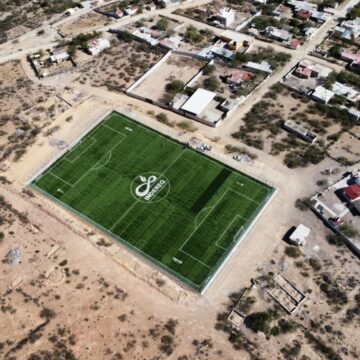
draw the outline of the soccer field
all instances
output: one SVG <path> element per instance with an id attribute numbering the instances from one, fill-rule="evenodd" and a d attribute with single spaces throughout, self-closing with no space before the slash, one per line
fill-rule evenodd
<path id="1" fill-rule="evenodd" d="M 99 228 L 198 291 L 203 289 L 254 220 L 273 192 L 272 188 L 158 133 L 114 111 L 31 183 L 39 190 Z"/>

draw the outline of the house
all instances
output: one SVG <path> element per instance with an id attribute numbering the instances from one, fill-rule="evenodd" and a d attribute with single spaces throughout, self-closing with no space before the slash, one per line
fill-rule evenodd
<path id="1" fill-rule="evenodd" d="M 125 8 L 125 10 L 124 10 L 126 15 L 135 15 L 138 11 L 139 10 L 138 6 L 127 6 L 129 7 Z"/>
<path id="2" fill-rule="evenodd" d="M 118 19 L 122 18 L 124 15 L 124 13 L 121 9 L 117 8 L 114 13 L 114 17 Z"/>
<path id="3" fill-rule="evenodd" d="M 220 57 L 225 58 L 223 59 L 231 60 L 234 54 L 233 51 L 227 49 L 223 47 L 215 46 L 213 46 L 211 50 L 212 54 L 217 56 Z"/>
<path id="4" fill-rule="evenodd" d="M 347 187 L 342 190 L 344 196 L 348 201 L 353 202 L 354 202 L 360 199 L 360 185 L 356 184 L 354 184 Z"/>
<path id="5" fill-rule="evenodd" d="M 109 40 L 102 38 L 99 38 L 95 39 L 88 41 L 87 46 L 87 51 L 92 55 L 97 55 L 104 50 L 110 47 L 110 43 Z"/>
<path id="6" fill-rule="evenodd" d="M 253 41 L 252 37 L 248 36 L 248 35 L 233 31 L 229 30 L 224 30 L 226 31 L 222 32 L 220 36 L 219 36 L 221 40 L 227 43 L 229 49 L 233 51 L 237 51 L 238 50 L 242 47 L 250 47 Z"/>
<path id="7" fill-rule="evenodd" d="M 360 72 L 360 60 L 358 61 L 353 61 L 350 65 L 350 69 L 356 72 Z"/>
<path id="8" fill-rule="evenodd" d="M 294 49 L 298 49 L 300 47 L 301 43 L 302 42 L 298 39 L 294 39 L 296 38 L 292 39 L 291 39 L 288 45 L 289 48 Z"/>
<path id="9" fill-rule="evenodd" d="M 155 11 L 156 9 L 156 4 L 154 3 L 150 3 L 146 5 L 146 9 L 149 11 Z"/>
<path id="10" fill-rule="evenodd" d="M 79 7 L 82 8 L 87 9 L 91 8 L 91 4 L 92 6 L 91 2 L 86 0 L 87 1 L 83 1 L 78 4 Z"/>
<path id="11" fill-rule="evenodd" d="M 63 47 L 57 47 L 59 48 L 54 48 L 51 50 L 50 51 L 51 56 L 50 57 L 50 61 L 53 63 L 60 63 L 69 59 L 70 57 L 69 52 L 68 54 L 67 48 Z"/>
<path id="12" fill-rule="evenodd" d="M 320 23 L 324 23 L 330 18 L 330 14 L 328 14 L 324 12 L 318 11 L 316 11 L 311 14 L 310 18 L 316 22 Z"/>
<path id="13" fill-rule="evenodd" d="M 317 86 L 313 91 L 311 95 L 312 98 L 317 101 L 322 103 L 327 104 L 334 95 L 334 92 L 325 88 L 326 87 L 321 86 Z"/>
<path id="14" fill-rule="evenodd" d="M 349 114 L 351 118 L 355 119 L 357 122 L 360 118 L 360 111 L 354 108 L 350 108 L 348 111 L 348 115 Z"/>
<path id="15" fill-rule="evenodd" d="M 268 73 L 272 73 L 271 65 L 266 61 L 264 59 L 261 63 L 257 63 L 253 62 L 250 61 L 245 64 L 244 67 L 245 68 L 249 70 L 262 71 Z"/>
<path id="16" fill-rule="evenodd" d="M 234 10 L 230 8 L 221 8 L 218 14 L 215 15 L 215 22 L 217 22 L 222 25 L 226 27 L 230 26 L 235 20 L 235 10 Z"/>
<path id="17" fill-rule="evenodd" d="M 282 41 L 280 42 L 286 41 L 290 41 L 291 37 L 292 39 L 292 34 L 286 30 L 278 29 L 272 26 L 268 26 L 265 30 L 266 35 L 278 41 Z"/>
<path id="18" fill-rule="evenodd" d="M 289 6 L 293 8 L 295 12 L 297 12 L 301 10 L 306 10 L 312 12 L 318 11 L 317 10 L 317 5 L 313 3 L 305 1 L 291 0 L 286 1 L 286 2 Z"/>
<path id="19" fill-rule="evenodd" d="M 311 77 L 312 71 L 310 67 L 299 65 L 294 71 L 294 75 L 295 75 L 301 78 L 307 79 Z"/>
<path id="20" fill-rule="evenodd" d="M 341 59 L 348 62 L 349 63 L 356 62 L 360 62 L 360 53 L 355 53 L 350 50 L 346 49 L 343 49 L 340 54 Z"/>
<path id="21" fill-rule="evenodd" d="M 74 8 L 70 8 L 68 9 L 64 12 L 64 16 L 70 16 L 74 14 L 75 13 L 75 9 Z"/>
<path id="22" fill-rule="evenodd" d="M 352 102 L 356 102 L 360 100 L 360 95 L 359 91 L 352 87 L 338 82 L 335 82 L 332 86 L 332 91 L 336 94 L 340 96 L 346 97 L 346 99 Z"/>
<path id="23" fill-rule="evenodd" d="M 308 10 L 302 9 L 296 12 L 296 16 L 300 19 L 305 20 L 307 20 L 311 17 L 312 13 Z"/>
<path id="24" fill-rule="evenodd" d="M 342 21 L 341 26 L 336 26 L 334 30 L 336 34 L 340 35 L 341 38 L 350 40 L 353 38 L 357 38 L 360 34 L 360 17 L 357 18 L 353 20 L 348 20 Z"/>
<path id="25" fill-rule="evenodd" d="M 317 139 L 317 135 L 293 121 L 291 120 L 287 120 L 283 125 L 284 129 L 299 136 L 300 138 L 310 143 L 314 143 Z"/>
<path id="26" fill-rule="evenodd" d="M 183 41 L 183 38 L 180 36 L 173 36 L 171 37 L 162 39 L 158 44 L 164 48 L 171 50 L 175 50 L 180 46 Z"/>
<path id="27" fill-rule="evenodd" d="M 311 39 L 315 33 L 316 33 L 318 29 L 313 27 L 305 27 L 304 29 L 303 27 L 303 32 L 305 36 L 309 39 Z"/>
<path id="28" fill-rule="evenodd" d="M 306 78 L 310 77 L 321 78 L 327 78 L 332 71 L 332 69 L 330 68 L 317 63 L 312 63 L 311 61 L 303 60 L 301 61 L 300 61 L 297 68 L 295 69 L 294 74 L 298 76 Z M 307 75 L 309 70 L 302 70 L 302 68 L 306 68 L 310 69 L 311 73 L 308 77 Z"/>
<path id="29" fill-rule="evenodd" d="M 308 237 L 310 233 L 310 229 L 304 225 L 303 224 L 299 224 L 289 237 L 289 241 L 294 245 L 298 246 L 302 246 L 306 244 L 306 238 Z"/>
<path id="30" fill-rule="evenodd" d="M 137 29 L 131 34 L 133 35 L 139 39 L 140 39 L 148 43 L 153 46 L 158 44 L 159 40 L 157 35 L 158 35 L 159 32 L 155 30 L 151 30 L 146 27 L 142 27 Z"/>
<path id="31" fill-rule="evenodd" d="M 216 93 L 200 88 L 198 88 L 190 98 L 186 101 L 184 105 L 182 105 L 181 110 L 192 115 L 196 116 L 200 116 L 203 112 L 213 100 L 216 96 Z"/>
<path id="32" fill-rule="evenodd" d="M 251 76 L 252 75 L 248 72 L 240 69 L 241 70 L 232 70 L 226 73 L 224 77 L 226 81 L 227 84 L 234 85 L 238 85 L 246 81 L 250 80 Z"/>

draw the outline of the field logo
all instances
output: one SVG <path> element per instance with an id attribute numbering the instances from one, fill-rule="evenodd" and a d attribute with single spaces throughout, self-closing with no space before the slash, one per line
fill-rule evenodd
<path id="1" fill-rule="evenodd" d="M 169 182 L 166 177 L 160 174 L 154 173 L 147 173 L 136 177 L 133 181 L 131 185 L 131 191 L 134 196 L 139 200 L 146 202 L 153 202 L 161 200 L 167 193 L 169 189 Z"/>

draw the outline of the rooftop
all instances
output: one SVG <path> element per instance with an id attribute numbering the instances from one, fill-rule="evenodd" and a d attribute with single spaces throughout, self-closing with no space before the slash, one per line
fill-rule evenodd
<path id="1" fill-rule="evenodd" d="M 202 113 L 215 97 L 216 93 L 204 89 L 199 88 L 195 92 L 185 103 L 181 108 L 181 109 L 197 116 L 198 116 Z"/>

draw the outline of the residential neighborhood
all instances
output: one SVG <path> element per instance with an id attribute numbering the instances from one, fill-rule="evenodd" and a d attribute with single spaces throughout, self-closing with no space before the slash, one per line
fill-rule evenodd
<path id="1" fill-rule="evenodd" d="M 0 5 L 0 255 L 0 358 L 7 360 L 93 359 L 116 360 L 352 360 L 360 358 L 360 281 L 360 0 L 1 0 Z"/>

